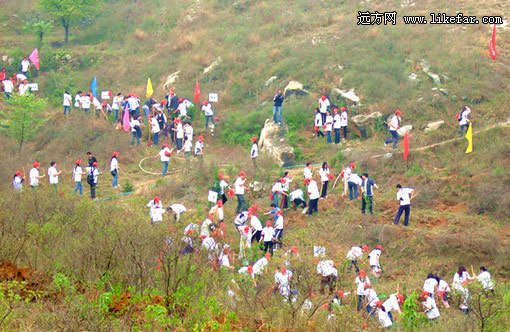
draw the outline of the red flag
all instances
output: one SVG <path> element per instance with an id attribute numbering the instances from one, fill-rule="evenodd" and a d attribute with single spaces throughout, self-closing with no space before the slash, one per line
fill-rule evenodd
<path id="1" fill-rule="evenodd" d="M 197 105 L 198 104 L 200 100 L 200 96 L 201 94 L 200 87 L 197 79 L 196 81 L 194 95 L 194 101 Z"/>
<path id="2" fill-rule="evenodd" d="M 496 59 L 497 53 L 495 47 L 496 28 L 496 24 L 494 24 L 493 27 L 492 36 L 489 45 L 489 49 L 491 58 L 494 60 Z"/>
<path id="3" fill-rule="evenodd" d="M 403 154 L 403 160 L 407 162 L 409 150 L 409 144 L 408 135 L 409 134 L 405 133 L 402 144 L 403 146 L 404 151 Z"/>
<path id="4" fill-rule="evenodd" d="M 32 62 L 38 71 L 40 68 L 39 59 L 38 50 L 36 47 L 29 56 L 29 58 Z"/>

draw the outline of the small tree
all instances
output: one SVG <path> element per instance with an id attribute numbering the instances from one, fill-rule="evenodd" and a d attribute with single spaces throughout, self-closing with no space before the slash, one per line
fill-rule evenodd
<path id="1" fill-rule="evenodd" d="M 16 140 L 19 144 L 19 150 L 22 150 L 23 143 L 30 140 L 42 125 L 44 125 L 48 119 L 43 118 L 41 111 L 46 107 L 47 103 L 46 99 L 37 98 L 34 94 L 28 93 L 22 96 L 15 94 L 8 100 L 8 110 L 1 113 L 5 121 L 6 125 L 0 128 L 3 131 L 10 137 Z"/>
<path id="2" fill-rule="evenodd" d="M 39 39 L 39 42 L 42 43 L 45 34 L 51 31 L 53 26 L 53 21 L 42 18 L 40 14 L 36 14 L 38 15 L 33 16 L 26 21 L 22 28 L 24 31 L 29 32 L 35 33 Z"/>
<path id="3" fill-rule="evenodd" d="M 57 22 L 60 22 L 65 31 L 65 44 L 68 45 L 70 27 L 79 23 L 86 19 L 91 19 L 99 12 L 101 5 L 100 1 L 96 0 L 39 0 L 38 3 L 40 8 Z"/>

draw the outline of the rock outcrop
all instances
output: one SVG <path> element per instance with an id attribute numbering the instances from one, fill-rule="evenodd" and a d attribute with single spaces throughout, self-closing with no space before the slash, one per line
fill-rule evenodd
<path id="1" fill-rule="evenodd" d="M 286 130 L 285 126 L 280 126 L 269 119 L 267 119 L 264 126 L 261 131 L 259 141 L 259 147 L 261 152 L 267 154 L 281 166 L 289 166 L 294 164 L 294 148 L 288 144 L 285 135 Z"/>
<path id="2" fill-rule="evenodd" d="M 309 93 L 306 89 L 305 89 L 303 84 L 297 81 L 290 81 L 284 90 L 284 96 L 287 97 L 293 94 L 298 95 L 302 95 L 301 96 L 310 94 Z"/>
<path id="3" fill-rule="evenodd" d="M 429 132 L 434 131 L 438 129 L 444 124 L 444 120 L 439 120 L 437 121 L 431 122 L 427 124 L 426 125 L 424 129 L 425 132 Z"/>
<path id="4" fill-rule="evenodd" d="M 430 66 L 426 60 L 422 59 L 420 62 L 420 65 L 422 69 L 422 71 L 430 77 L 436 85 L 440 85 L 441 83 L 440 76 L 430 70 Z"/>
<path id="5" fill-rule="evenodd" d="M 356 94 L 354 91 L 354 88 L 353 88 L 349 90 L 342 90 L 338 88 L 333 88 L 331 91 L 330 96 L 332 100 L 333 101 L 338 104 L 338 103 L 342 97 L 343 98 L 350 102 L 355 104 L 359 103 L 360 99 Z"/>
<path id="6" fill-rule="evenodd" d="M 349 127 L 352 132 L 361 138 L 366 138 L 372 135 L 374 131 L 375 124 L 375 120 L 381 118 L 382 116 L 381 112 L 376 111 L 368 114 L 361 114 L 351 117 L 351 123 Z"/>
<path id="7" fill-rule="evenodd" d="M 204 68 L 203 73 L 203 74 L 207 74 L 220 64 L 222 63 L 222 59 L 223 58 L 219 57 L 215 59 L 208 67 Z"/>
<path id="8" fill-rule="evenodd" d="M 163 85 L 164 88 L 167 89 L 171 87 L 171 85 L 173 85 L 179 77 L 180 71 L 176 71 L 168 76 L 167 77 L 164 84 Z"/>

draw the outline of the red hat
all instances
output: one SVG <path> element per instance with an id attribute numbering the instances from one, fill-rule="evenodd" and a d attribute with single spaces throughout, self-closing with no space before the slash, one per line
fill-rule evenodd
<path id="1" fill-rule="evenodd" d="M 401 115 L 402 113 L 398 108 L 395 112 L 396 115 Z"/>
<path id="2" fill-rule="evenodd" d="M 323 96 L 322 94 L 321 99 L 323 102 L 326 98 L 326 96 L 324 95 Z"/>
<path id="3" fill-rule="evenodd" d="M 223 174 L 221 173 L 219 173 L 218 176 L 219 179 L 223 180 L 225 178 Z"/>
<path id="4" fill-rule="evenodd" d="M 165 147 L 169 147 L 169 144 L 167 143 L 163 143 L 162 146 Z"/>
<path id="5" fill-rule="evenodd" d="M 296 246 L 292 246 L 294 247 L 290 247 L 292 248 L 290 249 L 292 253 L 297 254 L 298 252 L 298 247 Z"/>
<path id="6" fill-rule="evenodd" d="M 159 196 L 155 196 L 154 198 L 154 202 L 159 202 L 160 201 L 160 197 Z"/>
<path id="7" fill-rule="evenodd" d="M 201 236 L 200 234 L 200 239 L 203 240 L 207 237 L 206 235 L 202 234 Z"/>
<path id="8" fill-rule="evenodd" d="M 220 207 L 224 206 L 223 205 L 223 201 L 222 200 L 218 200 L 217 202 L 217 206 Z"/>
<path id="9" fill-rule="evenodd" d="M 204 140 L 204 138 L 201 134 L 198 138 L 198 142 L 199 141 L 203 142 Z"/>
<path id="10" fill-rule="evenodd" d="M 367 329 L 368 327 L 368 323 L 364 322 L 362 325 L 363 330 L 364 329 Z"/>
<path id="11" fill-rule="evenodd" d="M 341 111 L 346 111 L 347 110 L 345 106 L 342 106 L 341 109 Z"/>
<path id="12" fill-rule="evenodd" d="M 76 165 L 80 165 L 81 164 L 81 160 L 76 160 L 75 163 Z"/>
<path id="13" fill-rule="evenodd" d="M 364 290 L 365 289 L 371 288 L 371 285 L 368 283 L 367 282 L 364 286 Z"/>
<path id="14" fill-rule="evenodd" d="M 281 267 L 280 272 L 283 274 L 285 274 L 287 271 L 286 267 Z"/>
<path id="15" fill-rule="evenodd" d="M 352 162 L 348 165 L 352 168 L 350 169 L 355 169 L 355 167 L 356 167 L 354 162 Z"/>
<path id="16" fill-rule="evenodd" d="M 178 100 L 179 103 L 183 102 L 183 100 L 184 99 L 180 98 Z"/>
<path id="17" fill-rule="evenodd" d="M 272 226 L 272 221 L 271 220 L 267 220 L 266 223 L 266 225 L 267 227 Z"/>
<path id="18" fill-rule="evenodd" d="M 218 117 L 214 117 L 214 120 L 215 122 L 219 122 L 220 121 Z"/>
<path id="19" fill-rule="evenodd" d="M 245 226 L 244 231 L 245 234 L 248 234 L 250 230 L 250 227 L 249 226 Z"/>
<path id="20" fill-rule="evenodd" d="M 279 182 L 283 184 L 284 183 L 287 181 L 283 178 L 282 178 L 278 180 L 280 181 Z"/>
<path id="21" fill-rule="evenodd" d="M 271 257 L 271 252 L 270 254 L 269 252 L 265 254 L 265 258 L 269 260 Z"/>
<path id="22" fill-rule="evenodd" d="M 187 234 L 193 234 L 194 232 L 194 230 L 192 229 L 188 229 Z"/>
<path id="23" fill-rule="evenodd" d="M 422 291 L 421 295 L 419 296 L 424 297 L 428 297 L 429 295 L 430 294 L 426 291 Z"/>
<path id="24" fill-rule="evenodd" d="M 362 248 L 362 252 L 368 252 L 369 251 L 369 247 L 367 245 L 363 245 Z"/>
<path id="25" fill-rule="evenodd" d="M 119 156 L 119 152 L 114 152 L 113 151 L 112 156 Z"/>
<path id="26" fill-rule="evenodd" d="M 108 103 L 105 101 L 104 101 L 100 104 L 103 106 L 104 106 Z"/>
<path id="27" fill-rule="evenodd" d="M 174 121 L 175 123 L 179 123 L 181 121 L 179 120 L 181 119 L 178 118 L 174 119 Z"/>
<path id="28" fill-rule="evenodd" d="M 360 270 L 359 273 L 359 275 L 363 277 L 366 276 L 366 272 L 364 270 Z"/>
<path id="29" fill-rule="evenodd" d="M 258 206 L 256 204 L 252 204 L 252 206 L 250 208 L 255 212 L 258 210 Z"/>
<path id="30" fill-rule="evenodd" d="M 163 99 L 160 103 L 160 104 L 165 105 L 167 104 L 167 100 L 165 99 Z"/>
<path id="31" fill-rule="evenodd" d="M 253 274 L 253 266 L 249 265 L 247 268 L 248 273 Z"/>
<path id="32" fill-rule="evenodd" d="M 243 176 L 246 177 L 247 176 L 246 172 L 242 171 L 240 171 L 239 174 L 239 176 Z"/>
<path id="33" fill-rule="evenodd" d="M 255 142 L 257 141 L 257 138 L 256 137 L 252 137 L 251 139 L 250 137 L 250 141 Z"/>
<path id="34" fill-rule="evenodd" d="M 208 100 L 204 100 L 203 103 L 203 105 L 207 105 L 209 103 Z"/>
<path id="35" fill-rule="evenodd" d="M 17 176 L 21 176 L 22 173 L 18 170 L 19 171 L 16 171 L 15 175 Z"/>
<path id="36" fill-rule="evenodd" d="M 305 178 L 307 179 L 304 179 L 304 184 L 307 185 L 310 183 L 310 179 L 309 178 Z"/>
<path id="37" fill-rule="evenodd" d="M 381 250 L 382 250 L 382 245 L 378 245 L 374 248 Z"/>
<path id="38" fill-rule="evenodd" d="M 334 113 L 338 113 L 338 108 L 334 107 L 336 108 L 333 109 Z"/>
<path id="39" fill-rule="evenodd" d="M 29 82 L 27 80 L 23 80 L 22 83 L 27 84 Z"/>
<path id="40" fill-rule="evenodd" d="M 97 167 L 98 165 L 98 163 L 97 162 L 93 162 L 92 166 Z"/>
<path id="41" fill-rule="evenodd" d="M 398 294 L 397 296 L 399 304 L 400 303 L 404 303 L 404 296 L 402 294 Z"/>
<path id="42" fill-rule="evenodd" d="M 38 162 L 34 162 L 33 167 L 37 168 L 38 167 L 40 166 L 40 163 Z"/>
<path id="43" fill-rule="evenodd" d="M 277 216 L 280 216 L 282 212 L 280 211 L 282 210 L 277 210 L 276 213 Z"/>
<path id="44" fill-rule="evenodd" d="M 375 303 L 376 307 L 382 307 L 383 306 L 383 302 L 379 300 L 380 301 L 378 301 Z"/>
<path id="45" fill-rule="evenodd" d="M 338 292 L 337 290 L 337 296 L 340 297 L 344 297 L 344 295 L 343 291 L 339 290 Z"/>

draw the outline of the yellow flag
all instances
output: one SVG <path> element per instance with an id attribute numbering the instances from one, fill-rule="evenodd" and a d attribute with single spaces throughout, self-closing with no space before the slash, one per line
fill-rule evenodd
<path id="1" fill-rule="evenodd" d="M 151 80 L 152 79 L 148 78 L 146 92 L 146 97 L 149 98 L 153 95 L 153 89 L 152 85 Z"/>
<path id="2" fill-rule="evenodd" d="M 466 134 L 465 137 L 468 141 L 468 146 L 465 152 L 466 154 L 471 153 L 473 149 L 472 138 L 472 124 L 470 123 Z"/>

